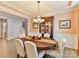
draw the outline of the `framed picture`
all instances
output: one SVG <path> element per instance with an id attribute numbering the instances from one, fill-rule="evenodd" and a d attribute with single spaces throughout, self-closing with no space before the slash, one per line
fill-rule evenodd
<path id="1" fill-rule="evenodd" d="M 59 28 L 62 29 L 70 29 L 71 27 L 71 20 L 60 20 L 59 23 Z"/>
<path id="2" fill-rule="evenodd" d="M 38 29 L 38 23 L 37 22 L 33 22 L 33 29 Z"/>

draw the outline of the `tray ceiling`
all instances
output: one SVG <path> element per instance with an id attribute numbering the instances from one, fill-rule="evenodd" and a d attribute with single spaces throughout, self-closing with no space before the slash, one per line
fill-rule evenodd
<path id="1" fill-rule="evenodd" d="M 53 14 L 59 12 L 63 12 L 61 11 L 67 10 L 71 8 L 71 6 L 68 6 L 68 1 L 40 1 L 40 15 L 52 14 L 51 13 Z M 6 3 L 9 3 L 7 4 L 12 5 L 18 9 L 23 11 L 25 13 L 29 13 L 31 15 L 29 16 L 34 16 L 34 17 L 38 15 L 38 5 L 36 1 L 6 1 Z M 4 3 L 4 2 L 3 1 L 3 3 Z"/>

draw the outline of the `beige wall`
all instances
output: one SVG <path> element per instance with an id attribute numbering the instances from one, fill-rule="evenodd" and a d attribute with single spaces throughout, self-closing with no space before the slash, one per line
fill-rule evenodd
<path id="1" fill-rule="evenodd" d="M 79 24 L 78 26 L 79 14 L 79 7 L 75 9 L 74 8 L 72 17 L 73 21 L 73 29 L 72 27 L 73 30 L 73 34 L 78 34 L 78 28 Z"/>
<path id="2" fill-rule="evenodd" d="M 54 17 L 54 29 L 55 31 L 53 32 L 58 33 L 71 34 L 78 34 L 78 15 L 77 17 L 79 9 L 79 8 L 76 8 L 71 11 L 59 14 L 55 14 Z M 59 21 L 62 20 L 67 20 L 70 19 L 71 21 L 71 29 L 59 29 Z M 34 29 L 33 28 L 33 18 L 30 18 L 32 19 L 28 21 L 31 22 L 29 24 L 30 28 L 29 29 L 30 32 L 39 32 L 39 29 Z M 39 28 L 39 26 L 37 27 Z"/>
<path id="3" fill-rule="evenodd" d="M 79 9 L 75 9 L 72 11 L 63 13 L 54 15 L 54 29 L 55 31 L 53 32 L 58 33 L 71 34 L 78 34 L 78 11 Z M 59 29 L 59 21 L 62 20 L 67 20 L 70 19 L 71 21 L 71 29 Z"/>
<path id="4" fill-rule="evenodd" d="M 53 15 L 54 17 L 54 26 L 53 24 L 54 34 L 53 32 L 54 36 L 54 39 L 59 40 L 63 38 L 65 38 L 67 42 L 66 45 L 66 47 L 77 49 L 78 49 L 78 18 L 79 14 L 78 16 L 79 12 L 79 8 L 75 8 L 71 11 L 66 12 Z M 70 19 L 71 21 L 71 29 L 59 29 L 59 21 L 62 20 L 67 20 Z M 33 18 L 31 18 L 29 22 L 29 26 L 28 24 L 29 27 L 30 25 L 29 32 L 39 32 L 39 30 L 37 29 L 33 29 Z"/>
<path id="5" fill-rule="evenodd" d="M 53 24 L 54 28 L 54 39 L 59 40 L 63 38 L 65 38 L 67 42 L 66 43 L 66 47 L 77 49 L 78 49 L 78 20 L 79 12 L 79 8 L 76 8 L 71 11 L 67 12 L 66 12 L 59 14 L 55 14 L 54 17 L 54 26 Z M 59 21 L 62 20 L 66 20 L 69 19 L 71 20 L 71 29 L 60 29 L 59 26 Z"/>
<path id="6" fill-rule="evenodd" d="M 63 13 L 54 15 L 54 32 L 57 33 L 67 33 L 68 34 L 72 32 L 72 26 L 71 29 L 59 29 L 59 21 L 62 20 L 68 20 L 68 19 L 72 20 L 71 17 L 71 13 L 69 12 L 65 12 L 67 13 Z"/>

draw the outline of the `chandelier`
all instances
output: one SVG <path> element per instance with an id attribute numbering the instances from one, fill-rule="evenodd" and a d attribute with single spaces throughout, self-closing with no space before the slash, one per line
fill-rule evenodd
<path id="1" fill-rule="evenodd" d="M 38 14 L 37 18 L 33 19 L 34 22 L 38 22 L 39 23 L 44 22 L 44 19 L 41 18 L 39 13 L 40 7 L 39 3 L 40 5 L 40 1 L 37 1 L 38 5 Z"/>

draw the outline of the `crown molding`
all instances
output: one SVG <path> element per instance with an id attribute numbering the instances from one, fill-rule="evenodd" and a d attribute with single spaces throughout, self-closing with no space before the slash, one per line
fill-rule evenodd
<path id="1" fill-rule="evenodd" d="M 0 10 L 0 11 L 6 12 L 17 16 L 20 16 L 20 17 L 29 18 L 30 17 L 30 14 L 28 12 L 26 12 L 18 8 L 16 8 L 17 7 L 10 4 L 8 2 L 0 2 L 0 8 L 5 9 L 5 11 L 4 10 Z M 11 11 L 11 12 L 8 12 L 8 11 Z M 8 10 L 8 11 L 7 11 Z M 12 13 L 11 13 L 12 12 Z"/>
<path id="2" fill-rule="evenodd" d="M 46 16 L 54 16 L 54 15 L 63 13 L 70 12 L 77 8 L 79 8 L 79 3 L 76 4 L 72 6 L 68 6 L 70 7 L 67 9 L 63 9 L 59 11 L 55 11 L 54 13 L 50 13 L 48 14 L 42 15 L 43 17 Z"/>
<path id="3" fill-rule="evenodd" d="M 68 9 L 65 9 L 62 11 L 63 10 L 59 11 L 55 11 L 54 13 L 44 14 L 46 15 L 41 15 L 42 17 L 47 16 L 53 16 L 58 14 L 70 12 L 79 7 L 79 5 L 72 7 Z"/>
<path id="4" fill-rule="evenodd" d="M 2 11 L 12 14 L 22 17 L 27 18 L 33 17 L 35 15 L 32 15 L 29 13 L 20 9 L 21 8 L 18 8 L 15 6 L 11 4 L 6 1 L 2 1 L 4 2 L 0 2 L 0 11 Z M 63 9 L 58 11 L 53 12 L 52 10 L 52 13 L 44 14 L 45 15 L 42 14 L 41 16 L 53 16 L 57 14 L 68 12 L 72 11 L 74 8 L 79 7 L 79 4 L 76 4 L 76 5 L 67 9 Z M 3 9 L 4 9 L 4 10 L 3 11 Z M 7 10 L 8 10 L 8 11 L 7 12 Z"/>
<path id="5" fill-rule="evenodd" d="M 65 13 L 72 11 L 72 9 L 67 9 L 69 10 L 65 10 L 61 11 L 63 10 L 59 11 L 56 11 L 56 12 L 43 15 L 42 16 L 42 17 L 49 16 L 53 16 L 58 14 Z"/>

